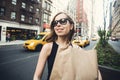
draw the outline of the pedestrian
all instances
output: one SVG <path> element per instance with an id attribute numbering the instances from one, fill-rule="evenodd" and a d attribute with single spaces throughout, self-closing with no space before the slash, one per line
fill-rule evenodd
<path id="1" fill-rule="evenodd" d="M 47 26 L 46 22 L 43 22 L 43 33 L 46 29 L 46 25 Z"/>
<path id="2" fill-rule="evenodd" d="M 96 71 L 94 74 L 94 71 L 89 65 L 85 67 L 90 67 L 89 70 L 87 68 L 86 70 L 83 68 L 82 70 L 84 70 L 82 73 L 84 76 L 81 75 L 81 72 L 78 72 L 83 65 L 86 61 L 84 62 L 83 60 L 82 64 L 83 63 L 82 65 L 81 62 L 79 62 L 80 58 L 79 57 L 81 55 L 80 53 L 85 53 L 85 51 L 81 49 L 81 48 L 76 45 L 74 45 L 71 43 L 72 37 L 74 34 L 74 23 L 71 17 L 67 14 L 63 12 L 59 12 L 61 13 L 56 14 L 52 21 L 50 26 L 51 30 L 51 33 L 46 39 L 48 43 L 43 46 L 39 56 L 38 61 L 34 75 L 33 80 L 40 80 L 42 76 L 43 71 L 45 66 L 46 60 L 48 64 L 48 73 L 47 80 L 94 80 L 89 78 L 93 77 L 93 74 L 91 77 L 92 72 L 94 75 L 96 73 L 95 77 L 97 78 L 99 77 L 96 77 L 98 68 L 96 66 Z M 89 71 L 92 70 L 89 77 L 87 70 Z M 88 63 L 95 62 L 93 61 L 89 62 L 89 60 L 90 59 L 86 58 L 88 62 Z M 76 55 L 76 51 L 79 50 L 80 52 Z M 86 79 L 87 75 L 88 77 L 88 79 Z M 80 63 L 78 64 L 77 64 L 78 62 Z M 85 73 L 87 73 L 87 74 L 83 74 Z M 97 80 L 97 79 L 93 79 L 95 80 Z M 96 63 L 95 65 L 97 65 Z M 75 49 L 77 50 L 74 50 Z M 84 52 L 81 52 L 82 51 Z"/>
<path id="3" fill-rule="evenodd" d="M 10 33 L 7 33 L 6 37 L 6 41 L 9 42 L 10 42 Z"/>

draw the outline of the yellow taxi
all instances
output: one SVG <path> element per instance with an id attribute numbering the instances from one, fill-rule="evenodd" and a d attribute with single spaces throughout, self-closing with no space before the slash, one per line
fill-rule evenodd
<path id="1" fill-rule="evenodd" d="M 96 41 L 98 39 L 96 37 L 92 37 L 91 39 L 92 41 Z"/>
<path id="2" fill-rule="evenodd" d="M 23 47 L 28 50 L 33 50 L 31 51 L 37 50 L 37 51 L 41 50 L 42 46 L 47 43 L 45 39 L 49 34 L 49 32 L 42 32 L 36 36 L 35 37 L 34 39 L 28 40 L 24 42 Z"/>
<path id="3" fill-rule="evenodd" d="M 76 44 L 81 47 L 84 47 L 90 44 L 90 40 L 89 42 L 88 38 L 82 37 L 78 38 L 77 38 L 71 42 L 74 44 Z"/>

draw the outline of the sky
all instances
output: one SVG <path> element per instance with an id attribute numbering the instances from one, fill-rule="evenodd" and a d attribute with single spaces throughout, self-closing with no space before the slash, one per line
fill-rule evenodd
<path id="1" fill-rule="evenodd" d="M 103 26 L 103 4 L 102 6 L 103 0 L 98 0 L 95 2 L 95 6 L 94 9 L 95 7 L 94 16 L 95 22 L 95 26 Z"/>

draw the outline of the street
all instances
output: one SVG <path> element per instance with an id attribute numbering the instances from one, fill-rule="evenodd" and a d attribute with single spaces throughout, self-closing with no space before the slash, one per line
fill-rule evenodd
<path id="1" fill-rule="evenodd" d="M 1 74 L 0 79 L 1 80 L 32 80 L 33 74 L 37 60 L 38 54 L 38 52 L 28 52 L 23 50 L 22 45 L 15 45 L 11 46 L 4 46 L 1 48 L 0 49 L 0 73 L 1 71 L 0 76 Z"/>
<path id="2" fill-rule="evenodd" d="M 21 44 L 17 45 L 1 46 L 0 49 L 0 80 L 32 80 L 35 69 L 37 63 L 39 52 L 33 51 L 27 51 L 23 48 Z M 96 42 L 97 41 L 91 41 L 90 44 L 91 45 L 89 45 L 82 49 L 88 50 L 91 49 L 95 46 Z M 46 80 L 47 76 L 47 63 L 44 71 L 43 74 L 43 75 L 41 80 Z"/>
<path id="3" fill-rule="evenodd" d="M 114 48 L 116 52 L 120 54 L 120 40 L 118 41 L 112 41 L 110 40 L 108 41 L 110 45 L 115 46 L 112 48 Z"/>

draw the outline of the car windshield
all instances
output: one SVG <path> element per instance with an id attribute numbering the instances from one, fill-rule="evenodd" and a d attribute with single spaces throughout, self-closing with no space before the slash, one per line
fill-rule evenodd
<path id="1" fill-rule="evenodd" d="M 45 36 L 43 35 L 38 35 L 37 36 L 36 35 L 34 39 L 36 40 L 39 40 L 43 38 Z"/>
<path id="2" fill-rule="evenodd" d="M 81 40 L 86 40 L 86 37 L 82 37 Z"/>

